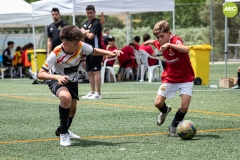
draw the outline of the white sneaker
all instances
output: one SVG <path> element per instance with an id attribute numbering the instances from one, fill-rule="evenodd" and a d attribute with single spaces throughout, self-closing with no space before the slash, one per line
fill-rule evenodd
<path id="1" fill-rule="evenodd" d="M 101 99 L 102 97 L 102 95 L 97 93 L 96 91 L 95 93 L 88 97 L 87 99 L 91 99 L 89 100 L 96 99 Z"/>
<path id="2" fill-rule="evenodd" d="M 70 139 L 80 139 L 81 137 L 77 135 L 70 131 L 68 131 Z"/>
<path id="3" fill-rule="evenodd" d="M 69 133 L 64 133 L 66 134 L 60 134 L 60 145 L 63 146 L 70 146 L 71 145 Z"/>
<path id="4" fill-rule="evenodd" d="M 83 99 L 88 99 L 88 97 L 89 97 L 95 93 L 92 93 L 91 91 L 85 96 L 80 97 Z"/>

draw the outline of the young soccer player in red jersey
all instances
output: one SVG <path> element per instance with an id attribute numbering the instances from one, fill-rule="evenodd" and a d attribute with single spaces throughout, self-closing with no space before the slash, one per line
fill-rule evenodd
<path id="1" fill-rule="evenodd" d="M 94 48 L 90 45 L 80 41 L 84 36 L 78 27 L 73 25 L 67 25 L 61 29 L 60 33 L 60 37 L 62 44 L 56 47 L 49 55 L 43 65 L 38 74 L 38 79 L 51 80 L 49 84 L 49 89 L 59 98 L 60 102 L 59 107 L 60 127 L 56 131 L 56 135 L 60 133 L 60 146 L 70 146 L 71 144 L 70 139 L 81 138 L 78 136 L 68 130 L 72 122 L 74 116 L 76 112 L 77 100 L 79 100 L 78 91 L 78 72 L 82 53 L 83 54 L 96 56 L 105 55 L 119 56 L 122 52 L 118 50 L 110 51 L 102 50 L 104 49 Z"/>
<path id="2" fill-rule="evenodd" d="M 180 122 L 184 119 L 184 117 L 188 110 L 191 99 L 192 94 L 192 90 L 194 78 L 194 72 L 190 60 L 188 53 L 188 47 L 184 45 L 181 38 L 177 36 L 172 35 L 170 31 L 169 23 L 163 20 L 156 23 L 153 29 L 153 34 L 156 36 L 157 40 L 150 40 L 145 42 L 145 44 L 153 44 L 163 55 L 166 61 L 166 68 L 165 68 L 161 78 L 162 80 L 162 84 L 159 88 L 156 98 L 155 102 L 155 106 L 161 111 L 157 119 L 157 125 L 161 126 L 164 122 L 167 115 L 171 110 L 171 106 L 167 106 L 165 102 L 166 98 L 172 98 L 179 89 L 179 94 L 181 98 L 181 102 L 178 111 L 177 111 L 173 120 L 169 127 L 170 136 L 177 136 L 176 132 L 176 128 Z"/>

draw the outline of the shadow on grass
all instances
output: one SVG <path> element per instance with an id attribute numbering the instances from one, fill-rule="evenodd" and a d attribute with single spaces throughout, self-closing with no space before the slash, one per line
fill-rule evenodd
<path id="1" fill-rule="evenodd" d="M 206 134 L 202 135 L 195 135 L 193 139 L 187 140 L 182 140 L 185 141 L 195 141 L 200 140 L 206 138 L 216 138 L 214 139 L 222 138 L 218 135 Z"/>
<path id="2" fill-rule="evenodd" d="M 221 138 L 220 135 L 208 134 L 204 134 L 198 135 L 199 134 L 195 135 L 195 138 L 215 138 L 216 139 Z"/>
<path id="3" fill-rule="evenodd" d="M 139 143 L 137 142 L 126 142 L 120 143 L 104 142 L 100 141 L 84 140 L 75 140 L 70 142 L 72 142 L 72 146 L 71 144 L 72 147 L 75 146 L 88 147 L 100 145 L 103 146 L 117 146 L 122 144 L 131 143 Z"/>

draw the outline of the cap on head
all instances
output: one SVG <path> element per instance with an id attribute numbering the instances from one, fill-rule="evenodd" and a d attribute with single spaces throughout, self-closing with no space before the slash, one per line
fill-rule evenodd
<path id="1" fill-rule="evenodd" d="M 106 39 L 109 41 L 115 41 L 115 38 L 112 36 L 110 36 Z"/>

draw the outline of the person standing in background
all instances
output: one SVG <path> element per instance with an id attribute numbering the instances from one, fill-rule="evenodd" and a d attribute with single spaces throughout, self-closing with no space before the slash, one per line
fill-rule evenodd
<path id="1" fill-rule="evenodd" d="M 95 17 L 96 15 L 95 7 L 92 5 L 88 5 L 86 8 L 86 12 L 88 19 L 88 21 L 86 21 L 81 29 L 81 30 L 85 37 L 85 43 L 92 45 L 94 48 L 98 48 L 102 49 L 101 41 L 102 41 L 101 33 L 102 29 L 102 24 L 101 26 L 100 20 Z M 100 72 L 101 68 L 102 56 L 96 56 L 88 55 L 86 58 L 86 66 L 87 72 L 89 79 L 91 90 L 86 96 L 82 96 L 83 99 L 98 99 L 102 98 L 101 91 L 100 92 L 101 84 L 101 76 Z"/>
<path id="2" fill-rule="evenodd" d="M 62 28 L 67 25 L 67 23 L 61 20 L 60 17 L 60 13 L 58 8 L 52 8 L 51 15 L 52 13 L 52 17 L 54 21 L 54 22 L 49 25 L 47 31 L 48 35 L 47 48 L 47 56 L 49 55 L 54 48 L 62 43 L 59 37 L 59 34 Z"/>

